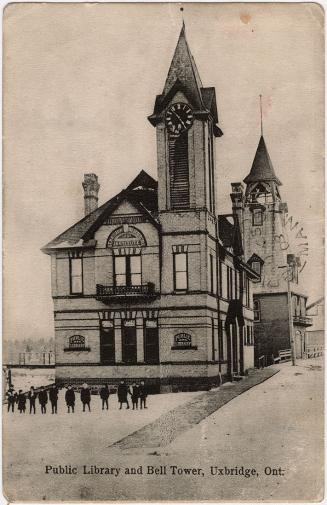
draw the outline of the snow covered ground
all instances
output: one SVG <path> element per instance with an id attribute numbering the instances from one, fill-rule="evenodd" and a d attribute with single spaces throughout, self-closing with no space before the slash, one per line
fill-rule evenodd
<path id="1" fill-rule="evenodd" d="M 41 386 L 46 386 L 54 382 L 55 374 L 55 368 L 49 369 L 42 368 L 37 369 L 15 368 L 11 368 L 12 380 L 12 384 L 17 392 L 20 388 L 25 392 L 29 390 L 32 385 L 35 389 Z"/>
<path id="2" fill-rule="evenodd" d="M 195 426 L 178 437 L 168 446 L 148 449 L 142 448 L 122 450 L 112 447 L 113 443 L 156 419 L 162 414 L 202 393 L 184 393 L 149 396 L 149 409 L 145 411 L 118 410 L 116 397 L 110 397 L 110 411 L 102 411 L 99 397 L 92 397 L 92 413 L 82 413 L 79 401 L 74 415 L 66 413 L 61 390 L 58 415 L 26 415 L 4 413 L 3 433 L 4 441 L 4 490 L 9 500 L 66 500 L 141 500 L 286 501 L 317 501 L 323 497 L 323 359 L 299 361 L 295 368 L 288 363 L 280 365 L 280 372 L 234 399 Z M 227 476 L 228 471 L 236 466 L 241 474 Z M 243 475 L 247 469 L 256 470 L 249 478 Z M 108 472 L 97 473 L 97 468 L 109 468 Z M 66 473 L 75 468 L 77 473 Z M 60 466 L 65 473 L 60 473 Z"/>

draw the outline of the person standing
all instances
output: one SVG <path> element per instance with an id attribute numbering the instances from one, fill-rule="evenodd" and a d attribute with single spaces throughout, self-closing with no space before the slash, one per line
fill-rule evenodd
<path id="1" fill-rule="evenodd" d="M 83 412 L 85 412 L 85 408 L 87 404 L 88 407 L 88 410 L 91 411 L 90 407 L 91 395 L 90 390 L 87 384 L 85 382 L 82 386 L 82 387 L 80 395 L 81 401 L 83 405 Z"/>
<path id="2" fill-rule="evenodd" d="M 18 397 L 17 396 L 18 409 L 20 413 L 25 413 L 26 407 L 26 397 L 22 390 L 19 390 Z"/>
<path id="3" fill-rule="evenodd" d="M 75 393 L 71 385 L 68 385 L 67 389 L 65 393 L 65 399 L 68 410 L 68 413 L 70 413 L 70 409 L 72 409 L 72 413 L 74 413 L 75 401 Z"/>
<path id="4" fill-rule="evenodd" d="M 129 388 L 126 384 L 124 380 L 121 380 L 117 390 L 118 400 L 120 404 L 120 408 L 118 409 L 122 409 L 122 405 L 123 403 L 127 404 L 127 407 L 125 408 L 129 409 L 129 404 L 127 395 L 131 393 L 130 392 Z"/>
<path id="5" fill-rule="evenodd" d="M 144 406 L 144 409 L 147 409 L 146 402 L 147 395 L 148 395 L 146 386 L 145 385 L 144 381 L 141 381 L 139 389 L 140 401 L 140 406 L 141 410 Z"/>
<path id="6" fill-rule="evenodd" d="M 29 413 L 31 414 L 33 409 L 33 412 L 35 415 L 36 411 L 35 406 L 37 395 L 35 392 L 34 388 L 32 385 L 29 392 L 28 391 L 28 396 L 30 408 Z"/>
<path id="7" fill-rule="evenodd" d="M 58 393 L 58 389 L 55 384 L 54 384 L 49 391 L 49 397 L 51 404 L 52 410 L 52 414 L 57 414 Z"/>
<path id="8" fill-rule="evenodd" d="M 109 408 L 108 402 L 109 394 L 109 389 L 107 384 L 103 386 L 100 391 L 100 396 L 102 400 L 102 409 L 103 411 L 106 405 L 106 407 L 107 411 Z"/>
<path id="9" fill-rule="evenodd" d="M 132 406 L 133 410 L 138 409 L 138 404 L 140 389 L 139 385 L 138 385 L 134 382 L 132 385 L 131 400 L 132 398 Z"/>
<path id="10" fill-rule="evenodd" d="M 42 414 L 46 414 L 46 405 L 48 401 L 48 396 L 47 392 L 44 388 L 43 386 L 42 386 L 38 395 L 40 406 L 41 404 L 41 412 Z"/>
<path id="11" fill-rule="evenodd" d="M 6 394 L 7 398 L 8 406 L 8 413 L 11 409 L 12 412 L 14 412 L 14 408 L 16 401 L 17 396 L 12 385 L 11 387 L 10 385 L 9 389 Z"/>

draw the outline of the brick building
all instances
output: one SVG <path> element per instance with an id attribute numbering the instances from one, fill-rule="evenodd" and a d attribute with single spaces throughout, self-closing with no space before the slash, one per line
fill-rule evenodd
<path id="1" fill-rule="evenodd" d="M 162 93 L 156 97 L 153 113 L 147 118 L 156 129 L 158 182 L 143 171 L 121 192 L 98 208 L 99 183 L 96 174 L 86 174 L 84 179 L 85 217 L 44 247 L 43 251 L 51 256 L 52 292 L 54 307 L 56 350 L 56 380 L 62 383 L 87 381 L 91 383 L 107 382 L 114 383 L 123 377 L 129 380 L 145 378 L 154 390 L 201 388 L 217 383 L 219 375 L 226 378 L 240 375 L 253 366 L 254 353 L 253 334 L 252 280 L 260 278 L 243 259 L 242 239 L 236 214 L 216 216 L 216 199 L 215 141 L 223 135 L 218 123 L 215 89 L 203 87 L 186 39 L 183 26 Z"/>
<path id="2" fill-rule="evenodd" d="M 301 264 L 300 256 L 292 254 L 292 246 L 286 226 L 288 215 L 287 204 L 282 201 L 279 187 L 283 185 L 275 173 L 263 135 L 261 136 L 250 172 L 244 180 L 246 189 L 242 183 L 233 183 L 231 196 L 233 208 L 233 212 L 237 215 L 241 226 L 245 258 L 246 262 L 259 274 L 259 280 L 254 282 L 254 325 L 255 347 L 255 363 L 262 356 L 266 356 L 268 364 L 272 362 L 272 356 L 277 357 L 280 350 L 291 348 L 291 342 L 288 301 L 288 279 L 290 282 L 290 288 L 292 308 L 292 325 L 297 357 L 302 357 L 305 351 L 306 343 L 306 328 L 311 325 L 311 320 L 306 315 L 306 306 L 307 296 L 299 284 L 299 275 Z"/>

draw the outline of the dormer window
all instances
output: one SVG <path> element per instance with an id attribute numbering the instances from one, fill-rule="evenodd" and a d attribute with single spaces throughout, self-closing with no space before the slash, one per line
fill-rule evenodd
<path id="1" fill-rule="evenodd" d="M 252 269 L 260 276 L 261 276 L 261 268 L 262 266 L 260 262 L 258 261 L 253 261 L 251 265 Z"/>
<path id="2" fill-rule="evenodd" d="M 263 214 L 262 209 L 261 209 L 258 208 L 253 210 L 252 221 L 252 225 L 255 226 L 262 226 L 263 222 Z"/>

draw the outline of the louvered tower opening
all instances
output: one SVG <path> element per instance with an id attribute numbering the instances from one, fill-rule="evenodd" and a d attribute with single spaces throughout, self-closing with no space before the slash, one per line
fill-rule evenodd
<path id="1" fill-rule="evenodd" d="M 182 209 L 189 208 L 190 203 L 189 196 L 189 178 L 188 155 L 188 132 L 186 132 L 177 137 L 171 137 L 169 140 L 169 155 L 170 177 L 170 193 L 171 209 Z"/>

